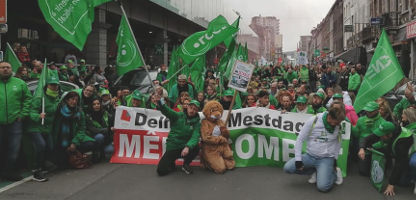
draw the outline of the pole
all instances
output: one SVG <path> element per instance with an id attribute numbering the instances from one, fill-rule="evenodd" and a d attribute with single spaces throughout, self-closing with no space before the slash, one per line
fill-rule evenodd
<path id="1" fill-rule="evenodd" d="M 133 35 L 133 38 L 136 46 L 139 51 L 139 54 L 141 58 L 145 69 L 150 83 L 151 83 L 153 89 L 156 93 L 156 90 L 151 78 L 144 59 L 139 46 L 135 37 L 133 33 Z M 131 32 L 134 33 L 133 32 L 130 24 L 125 11 L 123 6 L 121 0 L 115 0 L 120 3 L 119 4 L 123 15 L 124 16 L 126 17 L 126 21 L 128 25 Z"/>
<path id="2" fill-rule="evenodd" d="M 42 97 L 42 113 L 45 113 L 45 99 L 46 98 Z M 44 125 L 44 120 L 46 119 L 42 118 L 42 125 Z"/>
<path id="3" fill-rule="evenodd" d="M 188 65 L 186 65 L 184 66 L 176 72 L 175 71 L 175 75 L 174 73 L 168 80 L 167 78 L 168 81 L 174 77 L 180 72 L 181 72 L 182 69 L 186 67 L 188 67 Z"/>
<path id="4" fill-rule="evenodd" d="M 237 94 L 237 90 L 235 90 L 231 104 L 229 109 L 228 111 L 230 112 L 228 112 L 225 124 L 227 127 L 227 124 L 230 118 L 233 106 L 234 106 L 235 100 Z"/>

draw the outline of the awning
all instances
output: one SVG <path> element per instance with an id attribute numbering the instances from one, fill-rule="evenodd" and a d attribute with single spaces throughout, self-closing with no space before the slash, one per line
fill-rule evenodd
<path id="1" fill-rule="evenodd" d="M 336 61 L 340 59 L 347 63 L 347 62 L 352 61 L 350 62 L 358 63 L 359 58 L 360 54 L 360 48 L 358 47 L 351 49 L 338 55 L 334 57 Z"/>

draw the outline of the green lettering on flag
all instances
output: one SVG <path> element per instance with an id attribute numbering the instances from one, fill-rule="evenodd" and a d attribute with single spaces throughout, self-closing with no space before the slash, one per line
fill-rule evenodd
<path id="1" fill-rule="evenodd" d="M 405 77 L 395 54 L 390 43 L 385 30 L 383 30 L 379 41 L 374 54 L 372 58 L 367 71 L 362 82 L 355 101 L 354 106 L 357 113 L 361 111 L 365 104 L 369 102 L 375 100 L 389 91 L 402 79 Z"/>
<path id="2" fill-rule="evenodd" d="M 6 61 L 10 63 L 12 67 L 12 71 L 15 72 L 17 72 L 18 68 L 22 66 L 21 62 L 20 62 L 15 53 L 11 47 L 9 43 L 7 43 L 7 48 L 5 54 L 4 61 Z"/>
<path id="3" fill-rule="evenodd" d="M 375 187 L 380 193 L 384 182 L 385 166 L 384 154 L 373 149 L 369 150 L 372 152 L 371 172 L 371 180 L 374 187 Z"/>
<path id="4" fill-rule="evenodd" d="M 205 54 L 210 50 L 238 31 L 238 29 L 228 24 L 227 20 L 221 15 L 217 17 L 210 22 L 206 31 L 197 32 L 185 39 L 178 50 L 178 55 L 182 58 L 183 62 L 189 64 L 193 62 L 197 58 Z"/>
<path id="5" fill-rule="evenodd" d="M 38 0 L 39 6 L 46 20 L 59 35 L 66 40 L 71 43 L 80 50 L 82 50 L 85 44 L 87 38 L 92 29 L 91 25 L 94 20 L 94 7 L 98 6 L 101 4 L 111 1 L 112 0 L 44 0 Z"/>
<path id="6" fill-rule="evenodd" d="M 134 38 L 134 35 L 127 20 L 126 16 L 123 15 L 121 19 L 119 30 L 117 37 L 116 42 L 118 46 L 117 61 L 116 69 L 118 76 L 126 73 L 137 68 L 142 67 L 144 63 L 141 57 L 141 53 Z"/>

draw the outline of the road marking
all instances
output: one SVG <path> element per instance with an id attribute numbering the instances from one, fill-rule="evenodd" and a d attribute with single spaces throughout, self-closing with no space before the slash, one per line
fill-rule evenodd
<path id="1" fill-rule="evenodd" d="M 1 193 L 10 189 L 17 186 L 22 184 L 28 181 L 33 179 L 33 175 L 29 176 L 25 178 L 20 181 L 15 182 L 8 185 L 2 188 L 0 188 L 0 193 Z"/>

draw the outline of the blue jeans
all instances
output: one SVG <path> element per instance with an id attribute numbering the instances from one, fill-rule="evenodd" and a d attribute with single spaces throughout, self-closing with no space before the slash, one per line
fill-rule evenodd
<path id="1" fill-rule="evenodd" d="M 53 150 L 53 142 L 52 135 L 48 134 L 42 134 L 38 132 L 33 132 L 29 133 L 30 138 L 33 143 L 35 147 L 35 158 L 33 166 L 33 169 L 38 169 L 43 167 L 45 159 L 45 155 L 46 153 L 48 159 L 51 159 L 51 154 Z"/>
<path id="2" fill-rule="evenodd" d="M 305 168 L 301 171 L 296 169 L 295 162 L 295 158 L 293 158 L 287 162 L 284 166 L 284 171 L 289 174 L 293 174 L 310 175 L 316 172 L 317 174 L 317 189 L 322 192 L 328 192 L 333 186 L 336 179 L 336 172 L 334 169 L 334 158 L 325 158 L 315 157 L 311 155 L 306 153 L 307 154 L 302 154 L 301 159 Z"/>
<path id="3" fill-rule="evenodd" d="M 409 163 L 410 167 L 411 177 L 413 180 L 416 180 L 416 153 L 413 153 L 410 158 L 410 162 Z"/>
<path id="4" fill-rule="evenodd" d="M 15 171 L 15 163 L 18 156 L 22 138 L 22 122 L 20 122 L 16 120 L 16 121 L 11 124 L 7 125 L 0 125 L 0 146 L 2 142 L 2 139 L 4 136 L 8 137 L 7 148 L 7 155 L 5 169 L 7 171 Z"/>
<path id="5" fill-rule="evenodd" d="M 103 146 L 105 136 L 102 134 L 96 134 L 94 137 L 95 141 L 96 139 L 96 143 L 101 151 L 102 148 L 105 154 L 113 154 L 114 150 L 114 148 L 112 144 L 109 144 L 105 146 Z"/>

